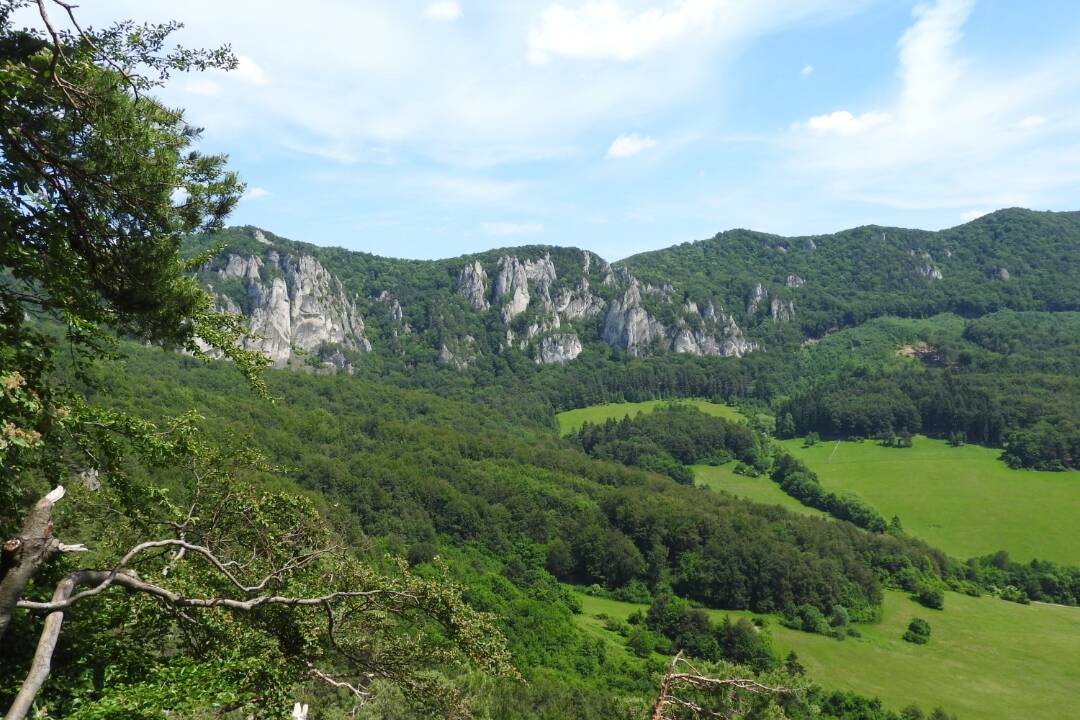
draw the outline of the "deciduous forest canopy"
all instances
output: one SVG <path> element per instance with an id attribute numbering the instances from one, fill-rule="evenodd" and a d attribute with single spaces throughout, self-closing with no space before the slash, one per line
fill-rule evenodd
<path id="1" fill-rule="evenodd" d="M 869 226 L 829 235 L 785 237 L 739 230 L 610 263 L 589 251 L 538 244 L 436 261 L 397 260 L 287 240 L 261 228 L 224 226 L 244 187 L 223 155 L 204 155 L 182 109 L 166 107 L 154 95 L 171 74 L 236 68 L 232 49 L 194 50 L 171 45 L 178 24 L 82 27 L 76 7 L 57 0 L 0 0 L 0 645 L 0 704 L 11 718 L 307 717 L 662 718 L 700 716 L 856 720 L 946 719 L 950 708 L 890 707 L 858 683 L 830 688 L 774 642 L 773 627 L 873 648 L 859 630 L 880 625 L 888 597 L 901 592 L 920 605 L 899 652 L 948 652 L 956 592 L 990 603 L 1080 605 L 1080 568 L 1008 556 L 954 557 L 917 538 L 858 494 L 830 490 L 784 440 L 875 442 L 903 461 L 916 435 L 991 447 L 1019 484 L 1035 469 L 1080 482 L 1080 214 L 1008 209 L 939 233 Z M 772 486 L 815 512 L 797 513 L 702 485 L 701 465 Z M 651 412 L 586 423 L 560 436 L 556 413 L 606 402 L 662 400 Z M 723 418 L 701 412 L 689 398 L 727 404 Z M 1064 667 L 1045 683 L 1062 689 L 1079 680 Z M 978 685 L 957 679 L 957 693 L 980 693 Z M 1018 692 L 1029 715 L 1044 706 Z M 614 612 L 585 614 L 583 599 Z"/>

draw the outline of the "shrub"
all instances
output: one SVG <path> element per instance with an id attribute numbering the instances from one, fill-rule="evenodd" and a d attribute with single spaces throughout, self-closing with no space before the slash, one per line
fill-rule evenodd
<path id="1" fill-rule="evenodd" d="M 929 623 L 921 618 L 913 618 L 909 624 L 907 631 L 903 635 L 903 640 L 917 644 L 925 644 L 929 641 L 931 630 Z"/>
<path id="2" fill-rule="evenodd" d="M 437 556 L 438 550 L 436 546 L 428 542 L 420 542 L 412 546 L 408 552 L 406 558 L 410 566 L 414 567 L 431 561 Z"/>
<path id="3" fill-rule="evenodd" d="M 943 609 L 944 601 L 944 592 L 939 588 L 926 585 L 922 585 L 916 592 L 914 599 L 922 605 L 928 608 L 940 610 Z"/>

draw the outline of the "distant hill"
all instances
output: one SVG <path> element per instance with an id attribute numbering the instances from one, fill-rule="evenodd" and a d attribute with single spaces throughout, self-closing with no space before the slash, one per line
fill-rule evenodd
<path id="1" fill-rule="evenodd" d="M 939 232 L 868 226 L 825 235 L 788 238 L 745 230 L 725 231 L 712 238 L 631 257 L 613 266 L 589 251 L 548 246 L 519 247 L 436 261 L 401 260 L 290 241 L 254 227 L 233 228 L 192 241 L 192 251 L 223 241 L 228 247 L 199 274 L 224 307 L 250 316 L 253 331 L 267 338 L 259 343 L 280 365 L 296 362 L 353 367 L 372 351 L 381 361 L 410 366 L 429 364 L 464 369 L 491 357 L 518 354 L 539 363 L 566 363 L 587 349 L 608 346 L 640 358 L 666 352 L 737 357 L 771 346 L 812 338 L 880 316 L 924 317 L 945 311 L 972 318 L 1001 309 L 1055 311 L 1080 309 L 1080 212 L 1056 213 L 1009 209 Z"/>

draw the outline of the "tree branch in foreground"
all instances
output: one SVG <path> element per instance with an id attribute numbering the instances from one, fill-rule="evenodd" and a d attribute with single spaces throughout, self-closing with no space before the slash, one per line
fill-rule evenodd
<path id="1" fill-rule="evenodd" d="M 707 716 L 733 719 L 743 717 L 741 711 L 745 708 L 747 696 L 760 695 L 785 695 L 795 693 L 796 689 L 770 686 L 749 678 L 727 678 L 711 677 L 698 672 L 683 656 L 680 650 L 672 659 L 662 679 L 658 696 L 650 720 L 670 720 L 676 716 L 674 712 L 681 709 L 686 711 L 693 717 Z M 678 695 L 680 690 L 707 695 L 719 695 L 721 701 L 717 704 Z M 679 665 L 686 665 L 692 672 L 678 672 Z"/>

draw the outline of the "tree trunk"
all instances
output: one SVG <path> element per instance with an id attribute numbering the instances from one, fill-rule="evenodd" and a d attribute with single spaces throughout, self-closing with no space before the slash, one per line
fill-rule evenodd
<path id="1" fill-rule="evenodd" d="M 19 534 L 3 543 L 3 564 L 9 568 L 0 580 L 0 638 L 4 637 L 16 606 L 26 586 L 44 563 L 60 549 L 60 544 L 52 535 L 52 510 L 54 505 L 64 494 L 63 486 L 59 486 L 38 501 L 26 516 Z"/>
<path id="2" fill-rule="evenodd" d="M 51 661 L 60 633 L 64 617 L 64 610 L 50 612 L 46 618 L 29 672 L 16 697 L 5 716 L 5 720 L 23 720 L 31 710 L 34 700 L 51 671 Z M 66 600 L 76 586 L 92 579 L 86 575 L 99 576 L 104 574 L 97 572 L 74 572 L 59 582 L 52 597 L 53 603 Z"/>

